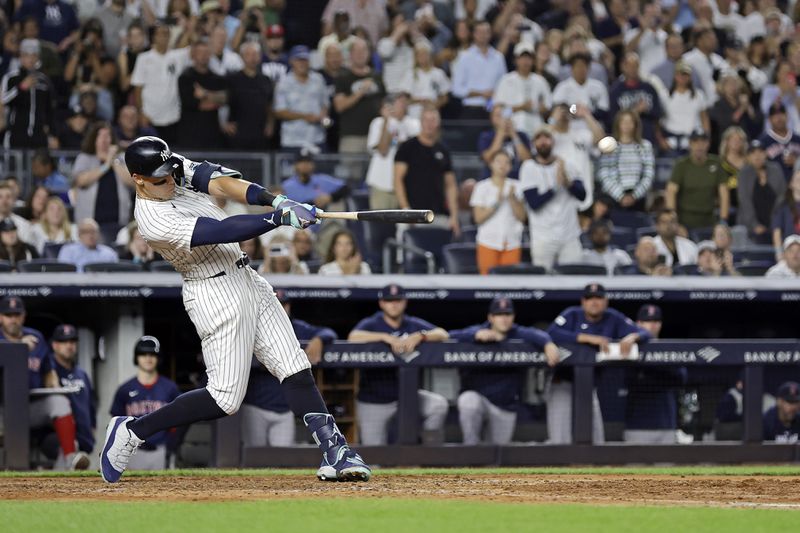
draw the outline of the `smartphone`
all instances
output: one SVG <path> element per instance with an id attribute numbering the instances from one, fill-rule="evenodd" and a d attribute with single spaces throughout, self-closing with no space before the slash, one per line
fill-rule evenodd
<path id="1" fill-rule="evenodd" d="M 508 119 L 512 117 L 513 113 L 512 107 L 508 106 L 510 107 L 505 107 L 502 112 L 502 116 L 504 119 Z"/>
<path id="2" fill-rule="evenodd" d="M 661 264 L 665 265 L 666 263 L 666 256 L 663 254 L 659 254 L 657 258 L 658 262 L 658 264 Z"/>

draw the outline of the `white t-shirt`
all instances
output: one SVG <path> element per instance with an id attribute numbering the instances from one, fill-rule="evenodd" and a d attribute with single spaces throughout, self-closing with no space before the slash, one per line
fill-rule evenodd
<path id="1" fill-rule="evenodd" d="M 664 30 L 659 29 L 655 32 L 648 28 L 642 36 L 636 51 L 639 55 L 640 61 L 640 71 L 641 75 L 650 73 L 654 68 L 662 63 L 666 58 L 666 54 L 665 45 L 668 35 Z M 639 28 L 632 28 L 626 32 L 624 38 L 625 44 L 629 44 L 639 33 Z"/>
<path id="2" fill-rule="evenodd" d="M 527 101 L 533 102 L 534 112 L 518 111 L 513 114 L 512 119 L 516 129 L 531 136 L 544 123 L 538 109 L 541 102 L 548 110 L 552 105 L 552 94 L 548 83 L 540 74 L 532 73 L 524 79 L 517 71 L 513 71 L 501 77 L 493 97 L 494 104 L 508 106 L 518 106 L 523 104 Z"/>
<path id="3" fill-rule="evenodd" d="M 318 275 L 345 275 L 339 265 L 336 261 L 324 264 L 319 268 Z M 360 270 L 359 274 L 366 275 L 371 274 L 371 270 L 368 264 L 362 261 L 360 266 Z"/>
<path id="4" fill-rule="evenodd" d="M 530 189 L 538 189 L 538 194 L 543 194 L 550 190 L 554 190 L 554 197 L 538 209 L 534 210 L 527 206 L 530 236 L 532 241 L 536 239 L 549 241 L 564 242 L 579 238 L 581 232 L 578 217 L 578 211 L 580 203 L 568 190 L 558 185 L 556 177 L 557 164 L 542 165 L 533 159 L 524 162 L 521 167 L 519 175 L 520 187 L 518 197 L 525 203 L 523 192 Z M 567 174 L 572 179 L 581 179 L 576 173 L 567 162 Z"/>
<path id="5" fill-rule="evenodd" d="M 178 84 L 178 78 L 191 61 L 188 47 L 180 49 L 167 51 L 163 56 L 153 49 L 138 55 L 131 79 L 131 84 L 142 88 L 142 105 L 143 111 L 153 125 L 160 126 L 166 126 L 176 123 L 180 118 L 181 105 Z"/>
<path id="6" fill-rule="evenodd" d="M 587 129 L 579 127 L 571 127 L 568 132 L 562 133 L 552 129 L 551 131 L 554 140 L 553 153 L 564 161 L 568 161 L 578 177 L 580 177 L 586 190 L 586 197 L 580 204 L 580 210 L 588 209 L 593 204 L 594 172 L 591 156 L 593 145 L 593 134 Z"/>
<path id="7" fill-rule="evenodd" d="M 520 194 L 520 184 L 518 180 L 505 179 L 503 185 L 503 195 L 504 199 L 492 216 L 478 226 L 476 242 L 481 245 L 496 250 L 504 251 L 519 248 L 521 244 L 523 225 L 514 215 L 508 196 L 513 195 L 517 198 Z M 490 177 L 479 182 L 475 185 L 470 200 L 470 207 L 478 207 L 491 208 L 497 204 L 499 188 Z"/>
<path id="8" fill-rule="evenodd" d="M 780 262 L 773 266 L 766 272 L 765 277 L 773 279 L 800 278 L 800 273 L 792 271 L 789 267 L 785 260 L 781 260 Z"/>
<path id="9" fill-rule="evenodd" d="M 377 49 L 378 53 L 383 61 L 383 81 L 387 94 L 395 93 L 401 90 L 403 80 L 407 72 L 414 69 L 414 49 L 403 40 L 399 46 L 391 37 L 385 37 L 378 42 Z"/>
<path id="10" fill-rule="evenodd" d="M 681 93 L 676 91 L 671 95 L 667 94 L 667 98 L 663 103 L 665 112 L 662 121 L 662 125 L 669 133 L 688 135 L 693 131 L 702 128 L 702 123 L 700 117 L 700 113 L 709 107 L 702 89 L 695 89 L 694 96 L 688 91 Z"/>
<path id="11" fill-rule="evenodd" d="M 442 95 L 449 94 L 451 86 L 451 82 L 444 71 L 434 67 L 427 71 L 422 70 L 417 68 L 408 70 L 400 84 L 400 90 L 408 93 L 412 99 L 427 99 L 435 102 Z M 411 104 L 408 109 L 408 116 L 420 119 L 423 106 L 420 104 Z"/>
<path id="12" fill-rule="evenodd" d="M 366 182 L 369 186 L 387 192 L 394 191 L 393 165 L 396 152 L 399 145 L 409 139 L 418 135 L 420 130 L 420 121 L 407 115 L 400 121 L 391 116 L 387 128 L 392 137 L 389 149 L 385 157 L 376 150 L 380 141 L 384 123 L 384 118 L 380 116 L 373 119 L 370 125 L 367 138 L 367 145 L 372 154 L 367 173 Z"/>
<path id="13" fill-rule="evenodd" d="M 553 92 L 553 104 L 558 104 L 563 103 L 568 105 L 579 104 L 585 105 L 593 113 L 599 110 L 607 111 L 609 108 L 609 96 L 606 86 L 598 80 L 589 77 L 583 85 L 578 84 L 574 78 L 570 77 L 557 84 Z M 583 128 L 589 129 L 584 120 L 580 119 L 572 123 Z"/>

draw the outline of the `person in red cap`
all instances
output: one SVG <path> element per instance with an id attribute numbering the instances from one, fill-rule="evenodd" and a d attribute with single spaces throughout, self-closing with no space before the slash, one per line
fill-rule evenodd
<path id="1" fill-rule="evenodd" d="M 288 55 L 284 50 L 285 45 L 284 32 L 284 28 L 279 24 L 268 25 L 265 31 L 266 42 L 266 46 L 262 62 L 262 72 L 275 84 L 281 81 L 287 73 L 289 69 Z"/>

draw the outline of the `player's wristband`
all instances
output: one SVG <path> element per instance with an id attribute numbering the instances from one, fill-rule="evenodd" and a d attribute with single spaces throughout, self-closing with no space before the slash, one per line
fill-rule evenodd
<path id="1" fill-rule="evenodd" d="M 271 206 L 276 207 L 274 203 L 277 197 L 256 183 L 251 183 L 248 187 L 246 193 L 246 200 L 249 205 L 254 205 Z"/>

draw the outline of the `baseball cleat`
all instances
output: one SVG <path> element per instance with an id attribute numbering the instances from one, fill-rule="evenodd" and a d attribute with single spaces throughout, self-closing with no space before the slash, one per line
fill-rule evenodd
<path id="1" fill-rule="evenodd" d="M 317 472 L 317 477 L 322 481 L 338 481 L 347 482 L 368 481 L 371 476 L 371 470 L 358 453 L 352 450 L 346 444 L 340 448 L 336 462 L 332 465 L 328 464 L 324 457 L 320 467 Z"/>
<path id="2" fill-rule="evenodd" d="M 105 444 L 100 455 L 101 463 L 101 475 L 106 483 L 114 483 L 118 481 L 125 470 L 132 455 L 134 455 L 139 446 L 145 442 L 140 439 L 127 428 L 127 424 L 135 418 L 118 416 L 111 419 L 107 428 Z"/>
<path id="3" fill-rule="evenodd" d="M 69 469 L 73 471 L 80 470 L 87 470 L 90 465 L 90 457 L 85 452 L 79 451 L 72 455 L 68 462 Z"/>

